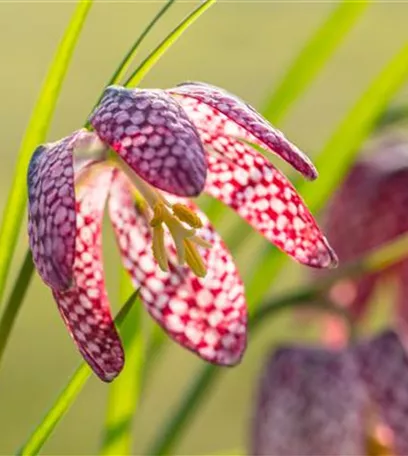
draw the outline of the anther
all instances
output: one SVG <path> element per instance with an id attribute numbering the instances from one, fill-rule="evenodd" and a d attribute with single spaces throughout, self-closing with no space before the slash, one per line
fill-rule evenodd
<path id="1" fill-rule="evenodd" d="M 196 247 L 190 239 L 185 239 L 184 241 L 186 262 L 196 276 L 203 278 L 206 274 L 206 268 L 204 263 L 201 257 L 196 248 Z"/>
<path id="2" fill-rule="evenodd" d="M 184 222 L 193 228 L 202 228 L 203 225 L 201 220 L 198 215 L 193 212 L 188 206 L 179 203 L 175 203 L 172 207 L 174 215 L 180 220 Z"/>
<path id="3" fill-rule="evenodd" d="M 155 227 L 162 223 L 164 220 L 164 218 L 166 210 L 164 204 L 161 202 L 157 202 L 154 207 L 153 210 L 153 217 L 151 221 L 150 222 L 151 227 Z"/>
<path id="4" fill-rule="evenodd" d="M 164 231 L 162 226 L 163 225 L 159 224 L 153 227 L 153 254 L 161 270 L 166 272 L 169 270 L 167 254 L 166 249 L 164 243 Z"/>

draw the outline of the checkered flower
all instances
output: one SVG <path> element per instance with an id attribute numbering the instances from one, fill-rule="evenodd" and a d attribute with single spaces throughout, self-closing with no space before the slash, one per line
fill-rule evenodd
<path id="1" fill-rule="evenodd" d="M 116 86 L 108 87 L 90 119 L 94 132 L 81 130 L 55 143 L 40 146 L 33 155 L 28 172 L 29 202 L 29 237 L 35 265 L 44 282 L 51 288 L 64 320 L 82 355 L 103 380 L 111 381 L 123 367 L 123 350 L 112 320 L 103 275 L 101 244 L 101 224 L 106 200 L 125 268 L 131 276 L 149 313 L 173 339 L 209 362 L 224 365 L 233 365 L 239 362 L 245 349 L 247 317 L 243 285 L 230 254 L 208 220 L 189 198 L 205 192 L 230 206 L 270 241 L 301 263 L 318 268 L 335 266 L 336 258 L 309 211 L 286 178 L 265 158 L 242 140 L 258 144 L 282 157 L 308 178 L 316 178 L 316 172 L 309 160 L 291 143 L 248 105 L 224 91 L 204 84 L 187 83 L 168 90 L 131 90 Z"/>
<path id="2" fill-rule="evenodd" d="M 333 197 L 326 214 L 325 229 L 342 263 L 350 262 L 404 233 L 408 230 L 408 163 L 408 141 L 406 137 L 393 136 L 383 138 L 372 146 L 371 150 L 355 163 L 342 185 Z M 389 274 L 393 274 L 399 286 L 397 299 L 398 317 L 401 322 L 408 323 L 408 261 L 403 261 L 398 264 L 375 273 L 365 275 L 357 280 L 345 279 L 334 285 L 330 293 L 331 299 L 338 304 L 347 307 L 355 318 L 361 318 L 367 310 L 367 305 L 377 283 Z"/>
<path id="3" fill-rule="evenodd" d="M 402 456 L 408 454 L 408 434 L 406 424 L 408 413 L 408 357 L 400 339 L 395 332 L 388 330 L 372 339 L 361 342 L 347 350 L 332 350 L 324 348 L 295 346 L 278 349 L 270 358 L 261 377 L 253 422 L 251 455 L 310 456 L 344 455 L 353 456 L 397 455 Z"/>

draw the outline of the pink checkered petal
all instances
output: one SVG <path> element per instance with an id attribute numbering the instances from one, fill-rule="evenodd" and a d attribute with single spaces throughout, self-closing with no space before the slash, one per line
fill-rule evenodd
<path id="1" fill-rule="evenodd" d="M 39 146 L 34 153 L 30 161 L 28 175 L 29 213 L 28 229 L 30 245 L 35 266 L 44 282 L 56 290 L 61 290 L 69 287 L 72 279 L 72 270 L 74 255 L 76 230 L 75 217 L 75 194 L 74 185 L 73 150 L 83 131 L 78 131 L 57 142 Z"/>
<path id="2" fill-rule="evenodd" d="M 153 186 L 177 195 L 186 196 L 197 196 L 202 191 L 205 182 L 207 166 L 204 150 L 196 129 L 181 107 L 171 96 L 160 90 L 151 90 L 127 89 L 117 86 L 112 86 L 107 88 L 101 102 L 92 114 L 90 119 L 93 126 L 102 140 L 111 146 L 134 171 Z"/>
<path id="3" fill-rule="evenodd" d="M 265 158 L 248 147 L 229 139 L 228 146 L 231 152 L 235 151 L 234 161 L 226 160 L 219 156 L 213 155 L 209 156 L 209 173 L 205 189 L 207 193 L 229 206 L 263 235 L 269 241 L 273 243 L 297 261 L 312 267 L 322 268 L 336 266 L 337 258 L 308 209 L 290 182 L 272 165 Z"/>
<path id="4" fill-rule="evenodd" d="M 80 188 L 76 205 L 77 217 L 77 233 L 75 249 L 75 260 L 73 270 L 73 284 L 69 290 L 53 292 L 62 316 L 70 333 L 82 355 L 97 375 L 104 381 L 112 381 L 122 369 L 124 361 L 124 355 L 121 343 L 113 322 L 104 280 L 102 257 L 102 221 L 104 207 L 112 177 L 112 172 L 109 168 L 100 173 L 91 174 L 85 184 Z"/>
<path id="5" fill-rule="evenodd" d="M 310 159 L 293 144 L 279 131 L 250 106 L 238 98 L 219 88 L 202 83 L 187 82 L 167 91 L 180 99 L 180 104 L 185 108 L 188 115 L 195 124 L 199 126 L 204 122 L 206 130 L 215 130 L 222 124 L 224 134 L 228 136 L 237 136 L 258 144 L 275 153 L 290 164 L 307 178 L 314 180 L 317 176 L 317 172 Z"/>
<path id="6" fill-rule="evenodd" d="M 156 263 L 151 250 L 151 232 L 142 214 L 138 213 L 124 184 L 122 176 L 118 176 L 112 189 L 110 203 L 110 214 L 121 252 L 124 265 L 130 274 L 136 287 L 141 287 L 141 296 L 148 311 L 170 337 L 205 360 L 215 364 L 226 365 L 234 365 L 240 362 L 246 346 L 246 336 L 247 316 L 243 285 L 232 259 L 218 235 L 209 224 L 204 215 L 200 214 L 201 219 L 205 222 L 205 226 L 199 233 L 214 246 L 210 250 L 202 250 L 203 258 L 209 269 L 205 278 L 201 279 L 194 276 L 188 268 L 171 265 L 169 273 L 162 272 Z"/>
<path id="7" fill-rule="evenodd" d="M 339 352 L 316 348 L 298 347 L 289 347 L 280 349 L 270 357 L 262 375 L 254 414 L 251 455 L 308 456 L 359 456 L 365 454 L 366 420 L 367 401 L 363 386 L 358 377 L 358 371 L 352 357 L 346 352 Z"/>
<path id="8" fill-rule="evenodd" d="M 389 330 L 383 332 L 374 339 L 360 343 L 355 350 L 360 367 L 361 373 L 371 399 L 381 421 L 389 427 L 393 433 L 394 454 L 402 456 L 408 454 L 408 429 L 406 423 L 408 415 L 408 358 L 406 350 L 398 336 L 394 331 Z"/>

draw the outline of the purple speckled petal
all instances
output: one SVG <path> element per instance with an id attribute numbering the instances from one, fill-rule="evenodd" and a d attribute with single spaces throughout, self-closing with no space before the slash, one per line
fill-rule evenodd
<path id="1" fill-rule="evenodd" d="M 85 131 L 81 130 L 59 141 L 39 146 L 34 153 L 29 165 L 28 176 L 29 212 L 28 234 L 34 263 L 44 282 L 55 290 L 62 290 L 69 287 L 72 279 L 72 271 L 74 256 L 76 228 L 73 151 L 76 143 L 82 136 Z"/>
<path id="2" fill-rule="evenodd" d="M 178 103 L 164 91 L 158 90 L 151 90 L 127 89 L 117 86 L 111 86 L 106 89 L 102 100 L 90 117 L 91 123 L 102 140 L 115 150 L 120 156 L 136 173 L 153 186 L 179 196 L 196 196 L 202 192 L 205 183 L 207 167 L 205 152 L 198 134 L 197 130 Z"/>
<path id="3" fill-rule="evenodd" d="M 381 420 L 390 428 L 393 433 L 394 454 L 403 456 L 408 454 L 408 428 L 406 424 L 408 417 L 408 356 L 405 348 L 397 334 L 391 330 L 386 330 L 375 338 L 361 343 L 355 349 L 357 359 L 358 359 L 362 377 L 366 385 L 369 395 L 375 406 Z"/>
<path id="4" fill-rule="evenodd" d="M 317 172 L 310 159 L 284 136 L 282 132 L 275 128 L 252 107 L 238 98 L 224 90 L 204 83 L 186 82 L 168 90 L 168 93 L 181 97 L 180 103 L 186 111 L 191 120 L 195 123 L 195 113 L 190 104 L 183 102 L 183 98 L 193 98 L 213 109 L 214 113 L 221 117 L 225 117 L 244 129 L 247 134 L 242 138 L 260 145 L 275 153 L 290 164 L 308 179 L 315 179 L 317 176 Z M 229 131 L 225 131 L 224 134 L 233 136 L 237 134 L 234 128 Z M 208 123 L 214 121 L 214 115 L 208 119 Z"/>
<path id="5" fill-rule="evenodd" d="M 363 386 L 358 377 L 358 370 L 350 353 L 343 351 L 330 351 L 326 349 L 307 347 L 282 348 L 272 355 L 267 364 L 261 378 L 254 418 L 251 455 L 308 456 L 359 456 L 365 454 L 365 423 L 366 397 Z"/>

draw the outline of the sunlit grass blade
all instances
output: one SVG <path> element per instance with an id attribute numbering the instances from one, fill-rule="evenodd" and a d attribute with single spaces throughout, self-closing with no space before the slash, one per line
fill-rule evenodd
<path id="1" fill-rule="evenodd" d="M 316 31 L 311 37 L 285 73 L 277 87 L 266 101 L 262 111 L 264 116 L 272 123 L 278 123 L 287 113 L 292 104 L 302 95 L 307 87 L 314 81 L 315 77 L 329 59 L 356 22 L 369 5 L 369 1 L 352 2 L 346 1 L 342 1 L 333 11 L 325 21 Z"/>
<path id="2" fill-rule="evenodd" d="M 408 79 L 408 43 L 392 59 L 371 83 L 368 88 L 339 125 L 320 153 L 315 161 L 319 174 L 319 178 L 311 184 L 300 183 L 297 187 L 313 213 L 321 209 L 333 191 L 342 180 L 349 167 L 355 159 L 360 147 L 375 127 L 382 113 L 386 108 L 396 93 Z M 247 290 L 248 299 L 251 304 L 256 303 L 261 299 L 271 286 L 272 280 L 284 262 L 285 256 L 280 255 L 281 260 L 271 257 L 276 254 L 276 247 L 270 246 L 262 252 L 256 270 Z"/>
<path id="3" fill-rule="evenodd" d="M 59 422 L 74 402 L 91 374 L 90 368 L 83 362 L 75 372 L 68 384 L 57 399 L 55 403 L 34 431 L 27 441 L 18 452 L 19 455 L 30 456 L 39 454 L 42 447 L 52 433 Z M 122 307 L 115 319 L 116 324 L 121 331 L 124 324 L 138 296 L 138 291 L 135 291 Z"/>
<path id="4" fill-rule="evenodd" d="M 27 167 L 32 153 L 37 146 L 44 141 L 53 115 L 62 84 L 83 25 L 92 4 L 92 0 L 80 0 L 68 25 L 45 80 L 25 133 L 18 155 L 16 168 L 13 183 L 9 194 L 0 229 L 0 303 L 3 296 L 9 270 L 19 234 L 25 208 L 27 195 L 26 184 Z"/>
<path id="5" fill-rule="evenodd" d="M 349 167 L 355 159 L 362 144 L 375 127 L 379 119 L 391 100 L 408 79 L 408 44 L 405 44 L 401 50 L 391 60 L 369 86 L 362 96 L 337 128 L 318 156 L 314 161 L 319 173 L 319 178 L 311 185 L 303 185 L 297 186 L 313 212 L 317 211 L 322 208 L 327 199 L 343 178 Z"/>
<path id="6" fill-rule="evenodd" d="M 262 113 L 271 123 L 277 125 L 288 112 L 293 105 L 313 82 L 315 77 L 331 57 L 353 26 L 369 5 L 371 1 L 351 2 L 345 0 L 340 3 L 309 39 L 283 75 L 281 81 L 265 102 Z M 226 208 L 216 200 L 206 204 L 205 212 L 213 223 L 219 222 L 226 215 Z M 234 234 L 234 239 L 229 244 L 230 248 L 234 248 L 239 242 L 239 237 Z M 243 237 L 250 233 L 250 227 L 242 226 Z"/>
<path id="7" fill-rule="evenodd" d="M 30 252 L 28 252 L 24 260 L 18 276 L 15 282 L 9 298 L 6 303 L 5 308 L 0 321 L 0 367 L 2 361 L 4 352 L 6 348 L 9 337 L 20 310 L 23 301 L 32 277 L 33 267 L 32 257 Z"/>
<path id="8" fill-rule="evenodd" d="M 400 122 L 404 122 L 408 120 L 408 105 L 404 104 L 406 105 L 401 105 L 391 106 L 388 110 L 384 112 L 382 116 L 379 118 L 376 126 L 377 130 L 383 129 Z"/>
<path id="9" fill-rule="evenodd" d="M 216 3 L 216 0 L 206 0 L 193 11 L 149 54 L 149 55 L 136 69 L 125 83 L 126 87 L 135 87 L 139 85 L 142 80 L 162 56 L 191 25 L 209 8 Z"/>
<path id="10" fill-rule="evenodd" d="M 175 0 L 167 0 L 167 1 L 154 17 L 135 41 L 123 58 L 110 79 L 105 86 L 116 84 L 120 84 L 132 63 L 136 55 L 139 48 L 142 43 L 154 26 L 173 4 L 174 4 Z M 98 100 L 95 104 L 95 107 L 100 102 L 103 95 L 103 91 Z M 86 124 L 88 127 L 89 125 L 87 122 Z"/>
<path id="11" fill-rule="evenodd" d="M 132 455 L 132 427 L 133 419 L 137 409 L 140 397 L 145 362 L 146 334 L 143 327 L 143 309 L 139 301 L 130 311 L 126 321 L 122 326 L 121 332 L 123 343 L 126 349 L 126 361 L 125 366 L 119 377 L 109 386 L 108 406 L 102 445 L 100 453 L 106 455 Z M 122 303 L 131 292 L 133 287 L 126 271 L 121 270 L 120 299 Z"/>

